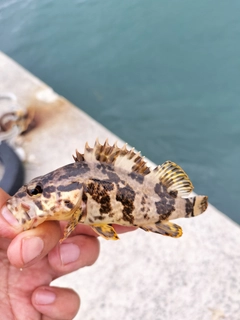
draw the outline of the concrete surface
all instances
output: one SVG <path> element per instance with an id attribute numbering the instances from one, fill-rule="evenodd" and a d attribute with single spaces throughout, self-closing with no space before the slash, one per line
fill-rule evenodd
<path id="1" fill-rule="evenodd" d="M 82 304 L 79 313 L 75 319 L 96 320 L 110 319 L 121 320 L 184 320 L 240 320 L 240 228 L 223 214 L 211 206 L 206 213 L 199 217 L 192 219 L 177 221 L 183 227 L 184 235 L 179 239 L 172 239 L 138 230 L 129 234 L 121 235 L 121 240 L 116 242 L 101 240 L 101 256 L 95 265 L 89 268 L 85 268 L 55 281 L 55 285 L 74 288 L 81 296 Z M 20 103 L 36 108 L 36 126 L 19 140 L 19 144 L 24 148 L 26 156 L 25 164 L 27 181 L 36 176 L 46 173 L 72 161 L 71 156 L 76 148 L 82 151 L 86 140 L 91 145 L 98 136 L 101 142 L 108 137 L 111 143 L 117 139 L 113 134 L 63 98 L 59 96 L 43 83 L 0 52 L 0 91 L 13 91 L 17 96 Z"/>

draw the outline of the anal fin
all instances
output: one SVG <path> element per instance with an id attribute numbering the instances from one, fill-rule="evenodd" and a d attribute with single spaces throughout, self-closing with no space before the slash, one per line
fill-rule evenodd
<path id="1" fill-rule="evenodd" d="M 182 236 L 182 228 L 176 224 L 173 223 L 168 221 L 162 221 L 154 224 L 153 224 L 142 226 L 140 228 L 146 231 L 150 231 L 156 233 L 161 234 L 165 236 L 169 236 L 172 237 L 177 238 Z"/>
<path id="2" fill-rule="evenodd" d="M 93 224 L 95 225 L 91 225 L 91 227 L 96 233 L 102 237 L 107 240 L 118 240 L 119 238 L 115 230 L 111 225 L 105 224 Z"/>

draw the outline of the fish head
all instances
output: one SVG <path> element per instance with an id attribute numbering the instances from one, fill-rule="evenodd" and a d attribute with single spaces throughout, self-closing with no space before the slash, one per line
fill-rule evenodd
<path id="1" fill-rule="evenodd" d="M 7 202 L 7 206 L 10 211 L 22 226 L 26 230 L 37 226 L 46 220 L 68 220 L 79 201 L 79 189 L 70 188 L 69 185 L 60 184 L 61 186 L 54 185 L 53 183 L 45 183 L 41 176 L 34 179 L 27 184 L 21 187 Z"/>

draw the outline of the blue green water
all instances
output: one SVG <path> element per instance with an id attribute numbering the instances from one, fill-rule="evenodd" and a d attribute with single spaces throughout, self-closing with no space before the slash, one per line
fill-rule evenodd
<path id="1" fill-rule="evenodd" d="M 0 49 L 18 62 L 78 106 L 156 163 L 170 159 L 180 164 L 191 177 L 197 193 L 209 195 L 210 202 L 240 224 L 239 200 L 240 196 L 240 172 L 239 168 L 240 152 L 240 0 L 210 0 L 193 1 L 189 0 L 149 0 L 85 0 L 59 1 L 41 0 L 0 0 Z"/>

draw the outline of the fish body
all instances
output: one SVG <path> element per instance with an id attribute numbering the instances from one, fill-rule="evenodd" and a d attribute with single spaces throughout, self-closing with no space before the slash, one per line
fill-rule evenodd
<path id="1" fill-rule="evenodd" d="M 182 217 L 192 217 L 200 214 L 207 209 L 208 201 L 207 196 L 188 197 L 194 187 L 186 174 L 175 162 L 168 161 L 152 170 L 147 165 L 140 153 L 133 149 L 128 150 L 126 146 L 119 148 L 116 143 L 111 147 L 107 141 L 102 145 L 97 140 L 93 149 L 86 144 L 83 155 L 77 151 L 74 157 L 75 162 L 44 175 L 34 179 L 24 186 L 8 201 L 7 206 L 25 230 L 32 228 L 47 220 L 65 220 L 69 221 L 65 231 L 63 241 L 71 233 L 78 223 L 89 225 L 100 235 L 106 239 L 119 239 L 112 225 L 113 224 L 139 227 L 146 231 L 150 231 L 169 236 L 178 237 L 182 235 L 181 227 L 169 221 Z"/>

